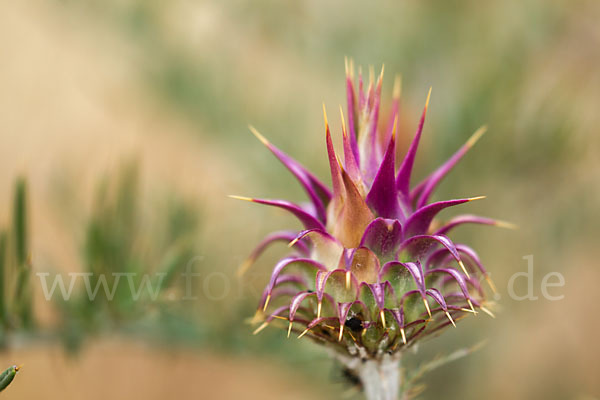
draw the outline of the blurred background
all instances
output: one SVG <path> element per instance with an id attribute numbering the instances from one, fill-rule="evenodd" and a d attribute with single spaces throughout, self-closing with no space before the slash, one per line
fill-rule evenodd
<path id="1" fill-rule="evenodd" d="M 514 222 L 521 228 L 515 231 L 478 227 L 461 227 L 454 236 L 476 248 L 501 291 L 496 319 L 474 316 L 405 357 L 407 370 L 434 358 L 486 340 L 482 349 L 424 376 L 422 399 L 592 399 L 600 397 L 599 292 L 600 162 L 600 5 L 597 1 L 509 0 L 494 2 L 468 1 L 335 1 L 35 0 L 0 3 L 0 256 L 3 275 L 0 368 L 25 364 L 6 394 L 15 399 L 193 398 L 252 399 L 360 398 L 325 354 L 306 340 L 285 339 L 285 332 L 271 328 L 254 337 L 249 322 L 274 262 L 285 253 L 285 245 L 268 251 L 241 281 L 234 272 L 259 240 L 271 230 L 297 226 L 293 219 L 274 210 L 227 199 L 226 194 L 303 200 L 303 191 L 273 156 L 246 129 L 251 123 L 273 142 L 327 180 L 321 102 L 327 105 L 337 141 L 341 127 L 334 111 L 344 100 L 344 56 L 353 57 L 356 65 L 385 67 L 383 109 L 390 103 L 394 73 L 404 76 L 400 144 L 405 148 L 415 129 L 430 85 L 433 92 L 417 166 L 417 177 L 424 176 L 459 147 L 480 126 L 487 123 L 489 131 L 441 186 L 436 198 L 488 195 L 487 200 L 471 204 L 471 212 Z M 88 302 L 80 281 L 70 301 L 45 300 L 39 273 L 58 274 L 113 271 L 166 273 L 166 284 L 155 299 L 132 300 L 122 293 Z M 507 287 L 512 274 L 527 271 L 529 255 L 533 256 L 532 290 L 537 301 L 510 299 Z M 551 271 L 563 274 L 566 285 L 547 289 L 558 301 L 544 299 L 540 284 Z M 525 296 L 529 288 L 526 278 L 515 280 L 515 293 Z M 191 292 L 179 275 L 187 270 L 195 273 Z"/>

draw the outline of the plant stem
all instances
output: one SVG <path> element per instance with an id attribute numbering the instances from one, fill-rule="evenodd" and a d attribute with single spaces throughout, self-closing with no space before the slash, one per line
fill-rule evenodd
<path id="1" fill-rule="evenodd" d="M 400 365 L 397 359 L 387 357 L 380 360 L 368 360 L 358 365 L 356 371 L 362 383 L 363 389 L 366 399 L 371 400 L 397 400 L 400 392 Z"/>
<path id="2" fill-rule="evenodd" d="M 333 355 L 347 368 L 354 372 L 361 382 L 364 394 L 367 400 L 398 400 L 401 393 L 401 386 L 400 359 L 399 355 L 390 356 L 386 354 L 377 358 L 355 357 L 349 357 L 337 354 Z"/>

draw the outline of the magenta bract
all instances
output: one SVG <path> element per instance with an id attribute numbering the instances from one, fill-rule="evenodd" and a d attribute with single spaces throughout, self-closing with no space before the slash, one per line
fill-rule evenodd
<path id="1" fill-rule="evenodd" d="M 276 264 L 265 289 L 255 319 L 261 323 L 256 332 L 277 321 L 287 321 L 288 336 L 292 331 L 329 345 L 341 353 L 377 356 L 382 352 L 391 353 L 405 349 L 427 335 L 454 324 L 464 316 L 483 310 L 487 313 L 486 296 L 481 284 L 484 279 L 494 286 L 475 251 L 466 245 L 455 243 L 446 235 L 456 226 L 467 223 L 494 225 L 507 225 L 495 220 L 471 215 L 458 216 L 444 224 L 434 221 L 442 210 L 482 198 L 476 197 L 430 202 L 431 195 L 438 184 L 474 144 L 485 131 L 481 128 L 446 162 L 421 182 L 411 186 L 411 177 L 418 146 L 424 127 L 430 91 L 416 133 L 404 158 L 397 164 L 396 127 L 400 102 L 399 79 L 396 83 L 389 122 L 382 130 L 378 122 L 383 71 L 375 83 L 373 77 L 365 90 L 359 73 L 357 89 L 352 68 L 347 68 L 347 121 L 342 114 L 342 159 L 336 154 L 325 115 L 325 138 L 332 183 L 331 190 L 300 164 L 268 141 L 253 128 L 253 132 L 298 180 L 308 195 L 309 204 L 301 205 L 282 200 L 238 198 L 283 209 L 297 217 L 304 229 L 299 231 L 276 232 L 262 241 L 243 267 L 244 271 L 273 242 L 284 240 L 290 243 L 290 255 Z"/>

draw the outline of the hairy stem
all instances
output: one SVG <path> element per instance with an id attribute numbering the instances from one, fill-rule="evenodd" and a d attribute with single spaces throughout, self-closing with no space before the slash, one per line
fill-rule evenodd
<path id="1" fill-rule="evenodd" d="M 365 396 L 367 400 L 398 400 L 401 393 L 401 385 L 400 360 L 399 355 L 390 356 L 386 354 L 378 358 L 356 357 L 349 357 L 335 354 L 335 357 L 358 377 L 362 385 Z"/>
<path id="2" fill-rule="evenodd" d="M 379 360 L 368 360 L 357 366 L 356 372 L 361 381 L 365 397 L 369 400 L 397 400 L 400 392 L 400 367 L 398 359 L 387 358 Z"/>

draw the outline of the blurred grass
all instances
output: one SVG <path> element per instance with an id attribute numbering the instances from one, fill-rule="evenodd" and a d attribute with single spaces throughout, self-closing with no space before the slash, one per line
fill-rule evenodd
<path id="1" fill-rule="evenodd" d="M 598 180 L 600 176 L 598 127 L 600 102 L 599 3 L 591 1 L 528 0 L 485 3 L 470 1 L 381 2 L 375 6 L 356 1 L 304 1 L 288 3 L 267 0 L 218 2 L 214 1 L 66 0 L 5 7 L 16 16 L 8 26 L 22 26 L 31 18 L 45 34 L 39 42 L 50 49 L 78 54 L 97 68 L 88 80 L 112 87 L 126 81 L 125 100 L 122 92 L 105 97 L 87 86 L 87 80 L 60 80 L 65 75 L 79 73 L 80 66 L 47 59 L 49 72 L 61 81 L 46 98 L 36 90 L 20 104 L 37 112 L 35 98 L 43 105 L 65 104 L 32 129 L 26 114 L 1 131 L 26 133 L 3 136 L 6 157 L 32 174 L 33 207 L 32 252 L 40 255 L 38 270 L 57 263 L 47 255 L 65 242 L 47 233 L 41 241 L 49 214 L 60 215 L 57 229 L 83 250 L 67 268 L 82 271 L 119 269 L 175 272 L 191 254 L 204 256 L 196 268 L 205 277 L 219 271 L 232 278 L 230 294 L 216 301 L 199 292 L 197 301 L 136 305 L 78 302 L 63 330 L 80 341 L 82 332 L 99 333 L 106 322 L 124 320 L 120 332 L 172 345 L 206 348 L 222 353 L 279 358 L 323 385 L 329 378 L 330 363 L 308 343 L 284 340 L 285 335 L 273 328 L 254 338 L 244 320 L 252 315 L 270 267 L 284 248 L 266 254 L 243 283 L 233 280 L 233 270 L 265 232 L 295 223 L 272 211 L 228 202 L 224 195 L 234 193 L 301 200 L 303 195 L 290 176 L 246 130 L 249 121 L 269 138 L 324 178 L 327 172 L 320 107 L 323 100 L 332 111 L 343 101 L 343 56 L 350 56 L 364 66 L 386 64 L 385 93 L 390 94 L 393 74 L 402 72 L 404 84 L 400 146 L 407 146 L 429 85 L 434 89 L 416 174 L 423 176 L 449 155 L 483 123 L 491 129 L 440 188 L 438 198 L 485 194 L 489 197 L 469 210 L 511 221 L 522 227 L 516 233 L 465 227 L 456 237 L 476 247 L 502 289 L 512 274 L 526 269 L 522 256 L 534 254 L 536 291 L 544 274 L 557 270 L 566 276 L 565 301 L 514 302 L 504 294 L 498 319 L 472 318 L 407 358 L 410 364 L 489 338 L 489 345 L 478 353 L 431 373 L 423 398 L 571 398 L 599 394 L 596 331 L 600 322 L 586 310 L 599 299 L 595 293 L 598 227 L 600 223 Z M 77 159 L 72 153 L 87 152 L 84 142 L 103 143 L 92 134 L 69 146 L 72 137 L 59 135 L 60 129 L 95 132 L 94 122 L 70 125 L 81 109 L 72 112 L 57 94 L 80 93 L 114 123 L 103 125 L 110 144 L 97 149 L 107 160 Z M 43 155 L 33 142 L 52 147 L 46 127 L 55 133 L 54 159 L 24 163 L 8 154 L 11 149 Z M 131 170 L 99 178 L 98 172 L 136 151 L 141 155 L 140 176 Z M 68 188 L 54 208 L 39 209 L 57 190 L 44 164 L 65 173 Z M 23 82 L 38 82 L 42 65 L 16 64 Z M 22 82 L 0 99 L 7 121 L 16 94 L 26 90 Z M 118 136 L 141 130 L 132 147 Z M 85 176 L 63 170 L 69 167 L 91 171 Z M 95 188 L 87 198 L 81 185 Z M 20 52 L 7 47 L 16 61 Z"/>

